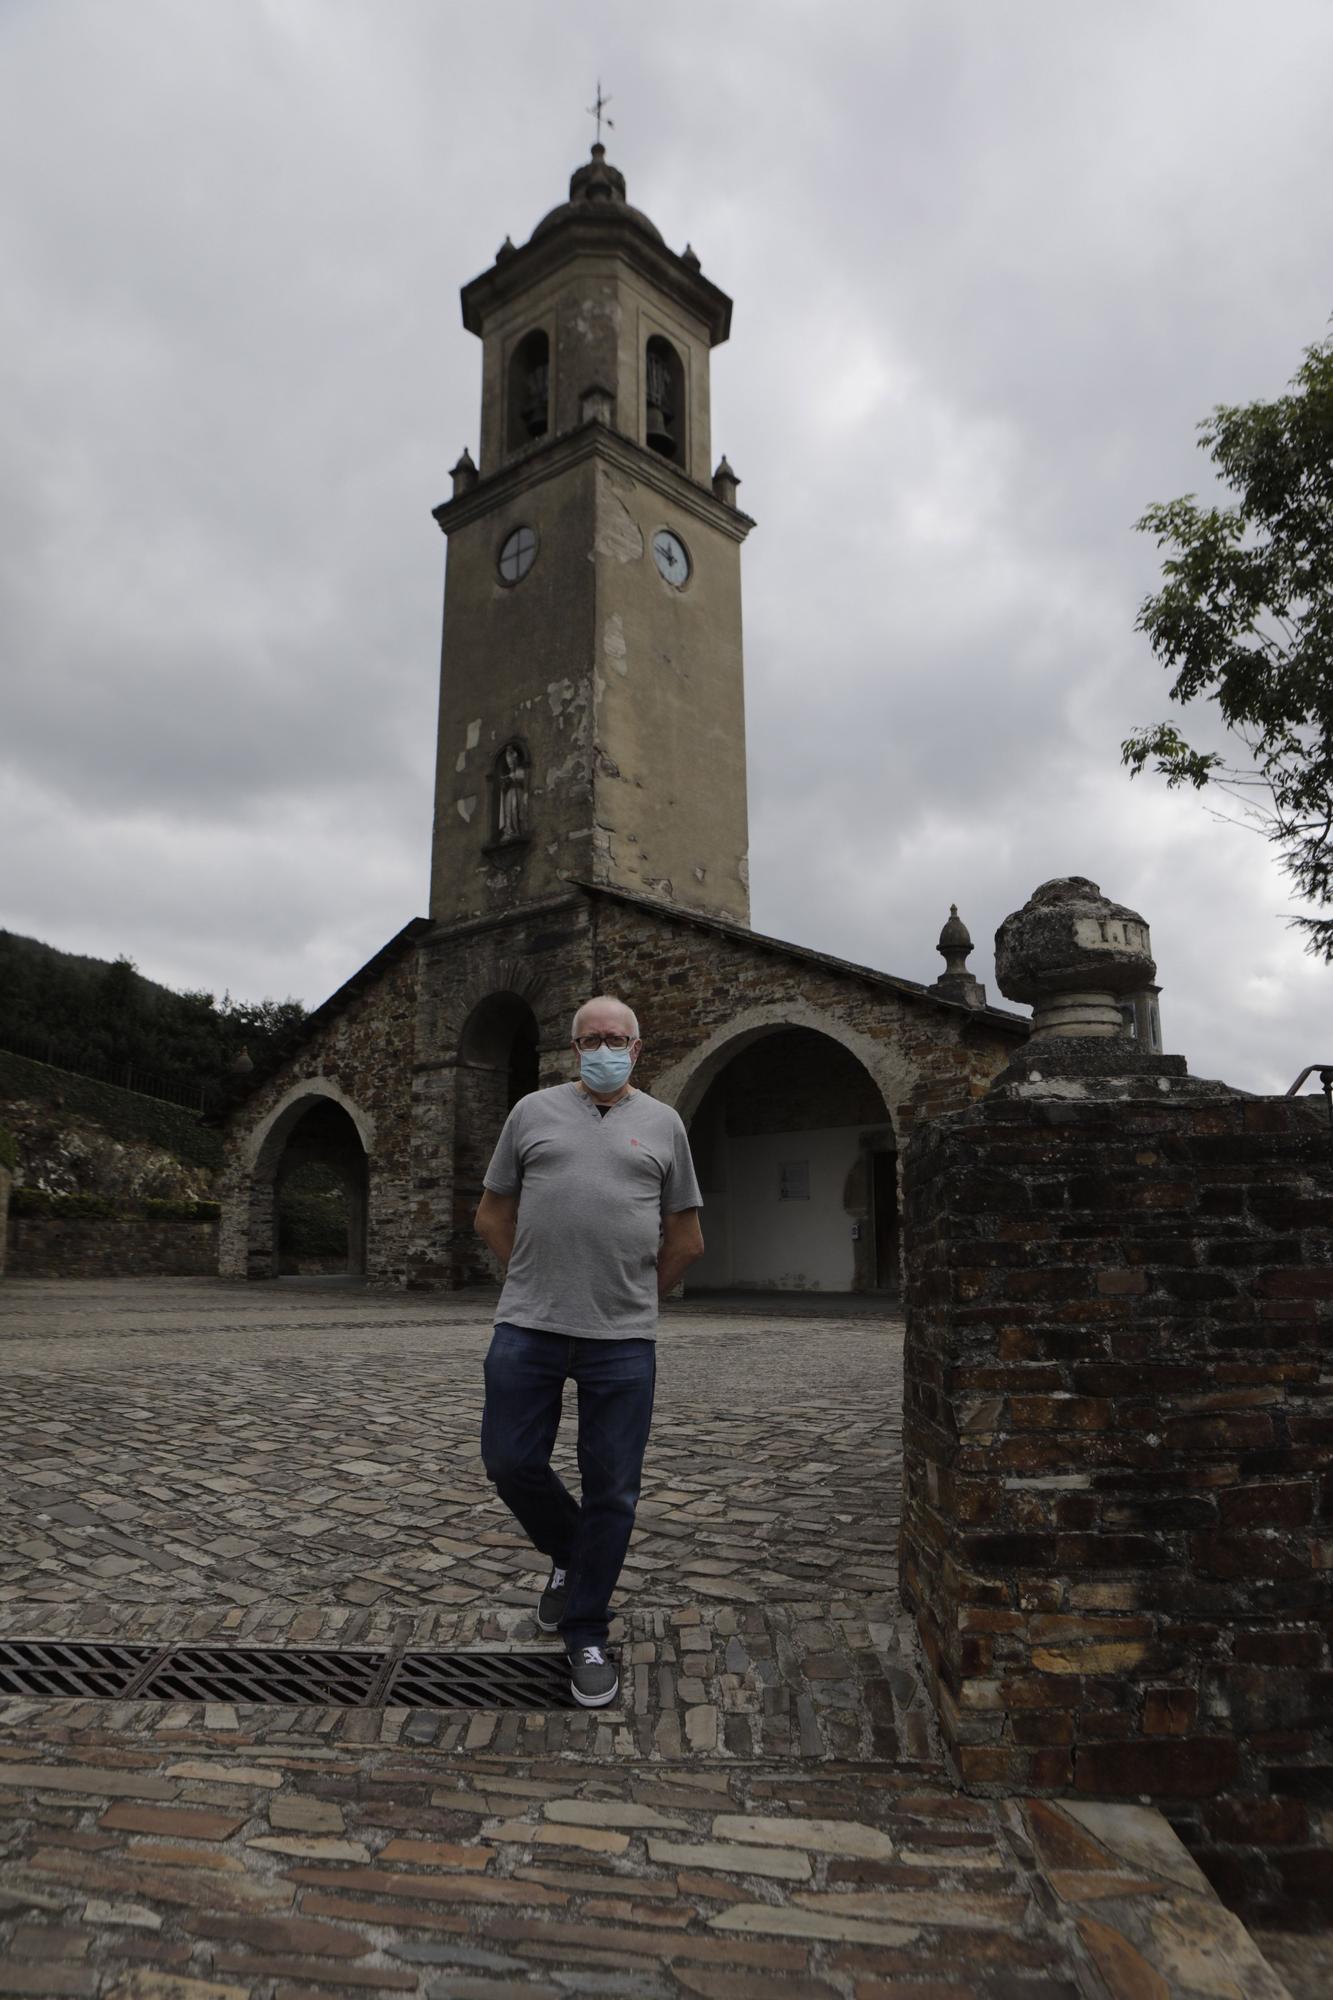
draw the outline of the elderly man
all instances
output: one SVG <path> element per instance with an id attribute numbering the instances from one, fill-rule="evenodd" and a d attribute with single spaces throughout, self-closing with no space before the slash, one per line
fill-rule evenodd
<path id="1" fill-rule="evenodd" d="M 610 1601 L 630 1541 L 653 1405 L 658 1304 L 704 1249 L 698 1214 L 702 1203 L 683 1125 L 675 1112 L 632 1086 L 629 1079 L 643 1046 L 633 1010 L 617 999 L 599 996 L 579 1007 L 570 1030 L 579 1078 L 526 1095 L 511 1110 L 485 1175 L 475 1228 L 507 1270 L 485 1368 L 482 1457 L 498 1492 L 552 1569 L 536 1612 L 542 1631 L 559 1631 L 570 1659 L 572 1694 L 583 1707 L 602 1707 L 615 1699 L 620 1684 L 614 1663 L 606 1657 Z M 581 1501 L 577 1503 L 550 1465 L 567 1378 L 577 1385 Z"/>

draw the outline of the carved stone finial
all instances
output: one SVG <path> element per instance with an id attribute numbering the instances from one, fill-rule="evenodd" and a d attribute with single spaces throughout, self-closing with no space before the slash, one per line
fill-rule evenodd
<path id="1" fill-rule="evenodd" d="M 692 270 L 701 270 L 701 261 L 691 245 L 688 241 L 681 255 L 681 260 Z"/>
<path id="2" fill-rule="evenodd" d="M 1125 1029 L 1118 997 L 1143 988 L 1155 978 L 1148 925 L 1137 912 L 1108 900 L 1088 877 L 1054 878 L 1038 888 L 1021 909 L 1007 917 L 996 932 L 996 975 L 1001 991 L 1009 998 L 1033 1003 L 1032 1037 L 1122 1037 Z"/>
<path id="3" fill-rule="evenodd" d="M 974 946 L 968 929 L 959 917 L 957 904 L 951 904 L 949 917 L 942 929 L 936 948 L 945 959 L 945 970 L 931 987 L 931 991 L 969 1006 L 980 1007 L 986 1005 L 985 988 L 966 967 L 966 960 Z"/>
<path id="4" fill-rule="evenodd" d="M 715 496 L 724 504 L 732 507 L 736 507 L 736 495 L 740 481 L 724 454 L 712 476 L 712 485 Z"/>
<path id="5" fill-rule="evenodd" d="M 950 915 L 942 929 L 936 949 L 946 960 L 946 974 L 957 975 L 966 973 L 966 960 L 974 946 L 966 926 L 959 917 L 957 904 L 953 902 L 950 906 Z"/>
<path id="6" fill-rule="evenodd" d="M 497 263 L 514 254 L 516 247 L 508 233 L 497 251 L 495 259 Z"/>
<path id="7" fill-rule="evenodd" d="M 252 1073 L 255 1066 L 246 1046 L 242 1045 L 231 1061 L 230 1068 L 232 1075 L 243 1076 Z"/>
<path id="8" fill-rule="evenodd" d="M 994 1092 L 1028 1095 L 1124 1095 L 1144 1088 L 1205 1093 L 1222 1087 L 1189 1079 L 1184 1058 L 1160 1054 L 1160 1033 L 1155 1014 L 1155 969 L 1148 926 L 1140 914 L 1103 896 L 1097 884 L 1080 876 L 1044 882 L 1021 909 L 1008 916 L 995 934 L 995 964 L 1000 990 L 1009 998 L 1033 1004 L 1031 1036 L 991 1087 Z"/>
<path id="9" fill-rule="evenodd" d="M 451 470 L 454 498 L 467 491 L 476 484 L 479 476 L 478 470 L 466 446 L 459 459 Z"/>

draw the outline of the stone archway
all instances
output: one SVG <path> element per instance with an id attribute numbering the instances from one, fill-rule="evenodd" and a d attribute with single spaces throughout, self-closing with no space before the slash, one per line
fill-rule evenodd
<path id="1" fill-rule="evenodd" d="M 331 1079 L 320 1077 L 299 1080 L 247 1137 L 241 1162 L 242 1180 L 240 1199 L 245 1224 L 237 1267 L 223 1273 L 265 1280 L 279 1276 L 278 1196 L 282 1181 L 298 1163 L 316 1161 L 329 1168 L 345 1196 L 347 1219 L 347 1274 L 363 1276 L 367 1268 L 370 1171 L 374 1140 L 374 1121 Z"/>
<path id="2" fill-rule="evenodd" d="M 708 1251 L 692 1273 L 689 1288 L 885 1293 L 896 1291 L 899 1261 L 896 1146 L 892 1114 L 879 1081 L 843 1037 L 789 1018 L 749 1026 L 700 1056 L 679 1092 L 706 1206 Z"/>
<path id="3" fill-rule="evenodd" d="M 773 1031 L 799 1027 L 809 1028 L 841 1046 L 865 1068 L 878 1088 L 892 1127 L 897 1131 L 896 1107 L 909 1099 L 916 1076 L 896 1043 L 883 1041 L 850 1026 L 838 1016 L 799 1000 L 767 1003 L 744 1009 L 676 1064 L 653 1077 L 652 1094 L 676 1109 L 688 1127 L 708 1085 L 726 1064 L 744 1047 Z"/>
<path id="4" fill-rule="evenodd" d="M 483 1176 L 508 1111 L 519 1098 L 539 1088 L 540 1026 L 528 998 L 510 988 L 491 992 L 472 1006 L 460 1034 L 456 1066 L 454 1165 L 455 1276 L 458 1283 L 484 1282 L 494 1276 L 492 1262 L 473 1231 L 473 1218 L 483 1190 Z"/>

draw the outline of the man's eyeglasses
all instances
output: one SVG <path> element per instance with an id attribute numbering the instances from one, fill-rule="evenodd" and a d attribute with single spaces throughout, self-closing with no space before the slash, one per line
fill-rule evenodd
<path id="1" fill-rule="evenodd" d="M 624 1034 L 610 1033 L 606 1034 L 585 1034 L 574 1039 L 574 1046 L 581 1052 L 592 1052 L 604 1046 L 611 1051 L 622 1051 L 628 1047 L 633 1038 Z"/>

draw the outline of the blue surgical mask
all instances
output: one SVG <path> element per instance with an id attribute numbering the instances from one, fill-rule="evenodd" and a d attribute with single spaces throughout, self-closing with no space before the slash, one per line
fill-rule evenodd
<path id="1" fill-rule="evenodd" d="M 604 1047 L 596 1050 L 580 1052 L 580 1072 L 583 1083 L 591 1091 L 600 1095 L 608 1095 L 618 1090 L 627 1082 L 633 1066 L 633 1059 L 629 1050 L 614 1051 Z"/>

